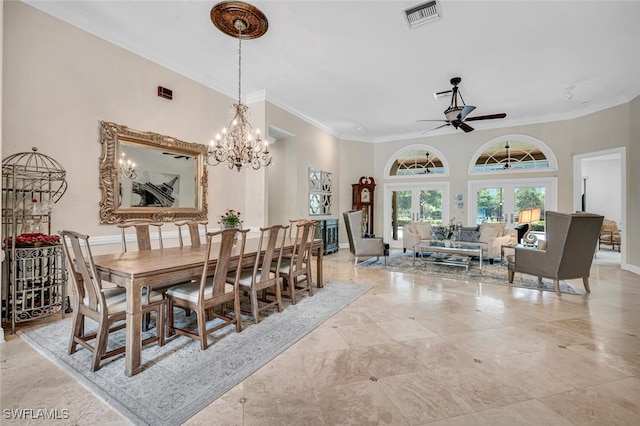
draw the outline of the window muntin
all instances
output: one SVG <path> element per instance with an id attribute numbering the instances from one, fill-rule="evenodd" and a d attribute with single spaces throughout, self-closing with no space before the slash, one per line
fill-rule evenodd
<path id="1" fill-rule="evenodd" d="M 415 176 L 420 175 L 445 174 L 445 168 L 443 163 L 436 153 L 422 148 L 417 148 L 404 151 L 397 156 L 390 169 L 390 176 Z"/>

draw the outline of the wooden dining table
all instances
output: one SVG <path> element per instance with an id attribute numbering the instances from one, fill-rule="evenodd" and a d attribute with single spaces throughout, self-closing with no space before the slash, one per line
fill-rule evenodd
<path id="1" fill-rule="evenodd" d="M 93 260 L 101 279 L 126 289 L 126 327 L 125 372 L 126 376 L 133 376 L 142 370 L 141 360 L 142 324 L 142 289 L 169 282 L 182 280 L 187 281 L 202 274 L 206 249 L 206 245 L 195 246 L 175 247 L 142 251 L 97 255 L 93 256 Z M 313 242 L 313 250 L 316 254 L 316 287 L 323 287 L 322 269 L 323 257 L 323 241 L 316 238 Z M 258 252 L 258 238 L 247 238 L 243 258 L 243 266 L 254 265 Z M 285 237 L 284 254 L 293 252 L 295 239 Z M 214 246 L 211 251 L 210 267 L 216 267 L 218 249 Z M 239 247 L 235 247 L 232 253 L 231 262 L 238 260 L 240 253 Z"/>

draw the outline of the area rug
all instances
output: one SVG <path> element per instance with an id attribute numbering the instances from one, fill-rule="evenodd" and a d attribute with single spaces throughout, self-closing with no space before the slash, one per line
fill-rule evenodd
<path id="1" fill-rule="evenodd" d="M 329 281 L 311 297 L 305 297 L 295 305 L 287 304 L 281 313 L 272 312 L 258 324 L 248 323 L 241 333 L 235 333 L 235 327 L 226 327 L 209 337 L 210 348 L 202 352 L 199 343 L 185 336 L 172 337 L 162 348 L 155 345 L 145 347 L 142 351 L 143 372 L 131 377 L 124 376 L 124 355 L 105 360 L 98 372 L 90 373 L 90 352 L 81 348 L 73 355 L 68 355 L 68 342 L 71 331 L 71 317 L 19 333 L 21 337 L 42 354 L 64 370 L 134 424 L 165 425 L 179 425 L 218 398 L 307 334 L 368 291 L 371 286 Z M 124 330 L 110 334 L 110 341 L 117 345 L 124 344 Z M 180 315 L 180 322 L 195 322 L 195 314 L 188 317 Z M 176 316 L 183 311 L 176 309 Z"/>
<path id="2" fill-rule="evenodd" d="M 555 292 L 552 280 L 544 279 L 539 283 L 537 277 L 524 274 L 516 273 L 512 284 L 507 281 L 507 267 L 498 263 L 490 264 L 486 261 L 480 269 L 477 258 L 472 260 L 468 271 L 463 267 L 424 262 L 420 257 L 415 259 L 415 266 L 412 253 L 394 253 L 388 258 L 386 267 L 382 257 L 378 259 L 372 258 L 358 264 L 358 266 L 408 273 L 432 275 L 451 279 L 477 281 L 483 283 Z M 560 293 L 573 294 L 581 294 L 565 281 L 560 281 Z"/>

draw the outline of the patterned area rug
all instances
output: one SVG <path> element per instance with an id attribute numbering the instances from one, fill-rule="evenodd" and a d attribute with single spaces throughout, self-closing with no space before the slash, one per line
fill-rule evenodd
<path id="1" fill-rule="evenodd" d="M 71 317 L 20 333 L 21 337 L 42 354 L 64 370 L 134 424 L 165 425 L 179 425 L 222 395 L 314 329 L 368 291 L 372 286 L 335 282 L 329 282 L 321 289 L 317 289 L 312 297 L 305 297 L 293 306 L 286 301 L 282 313 L 273 312 L 256 324 L 243 322 L 246 326 L 241 333 L 235 333 L 235 327 L 226 327 L 209 336 L 210 347 L 203 352 L 198 342 L 183 336 L 172 337 L 162 348 L 155 345 L 145 347 L 142 352 L 144 371 L 130 378 L 124 375 L 124 355 L 105 360 L 98 372 L 90 373 L 90 353 L 81 348 L 72 356 L 68 355 L 68 342 L 71 331 Z M 109 340 L 116 345 L 124 344 L 124 330 L 110 334 Z M 195 314 L 185 318 L 181 310 L 176 310 L 181 322 L 195 323 Z"/>
<path id="2" fill-rule="evenodd" d="M 384 265 L 384 258 L 372 258 L 358 264 L 359 267 L 367 267 L 407 273 L 431 275 L 448 278 L 469 281 L 475 281 L 490 284 L 519 287 L 530 289 L 555 292 L 552 280 L 544 279 L 539 283 L 537 277 L 516 273 L 512 284 L 508 283 L 507 274 L 507 267 L 498 263 L 490 264 L 486 260 L 480 269 L 477 258 L 472 259 L 468 271 L 463 267 L 447 265 L 440 265 L 436 263 L 428 263 L 417 257 L 414 265 L 412 253 L 406 253 L 392 253 L 387 262 L 387 266 Z M 560 287 L 561 293 L 574 294 L 581 294 L 565 281 L 560 281 Z"/>

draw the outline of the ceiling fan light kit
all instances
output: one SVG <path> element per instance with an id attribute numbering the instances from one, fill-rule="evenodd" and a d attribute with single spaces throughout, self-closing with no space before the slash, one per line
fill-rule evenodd
<path id="1" fill-rule="evenodd" d="M 458 86 L 461 82 L 461 77 L 453 77 L 450 81 L 453 87 L 451 90 L 434 93 L 434 97 L 437 99 L 451 93 L 451 102 L 449 106 L 444 112 L 446 120 L 418 120 L 418 122 L 428 121 L 441 122 L 446 123 L 422 133 L 424 134 L 446 126 L 452 126 L 457 129 L 459 128 L 466 133 L 473 131 L 475 129 L 466 123 L 466 121 L 476 121 L 490 119 L 505 118 L 507 114 L 501 113 L 481 116 L 469 117 L 467 116 L 477 108 L 471 105 L 466 105 L 459 90 Z M 458 102 L 458 97 L 460 100 L 460 106 Z"/>

